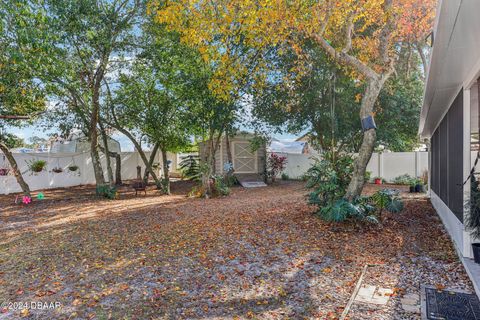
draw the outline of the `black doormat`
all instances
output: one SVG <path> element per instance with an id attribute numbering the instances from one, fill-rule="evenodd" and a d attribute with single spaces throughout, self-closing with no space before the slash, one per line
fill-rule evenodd
<path id="1" fill-rule="evenodd" d="M 473 294 L 458 292 L 442 290 L 426 287 L 424 293 L 424 304 L 422 305 L 423 317 L 424 319 L 433 320 L 480 320 L 480 302 L 477 296 Z"/>

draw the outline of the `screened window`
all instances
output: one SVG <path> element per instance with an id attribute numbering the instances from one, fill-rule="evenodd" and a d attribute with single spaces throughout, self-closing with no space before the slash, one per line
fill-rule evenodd
<path id="1" fill-rule="evenodd" d="M 449 110 L 432 136 L 431 145 L 431 162 L 432 168 L 431 177 L 432 189 L 450 209 L 455 214 L 459 220 L 463 222 L 463 125 L 463 89 L 457 96 Z"/>

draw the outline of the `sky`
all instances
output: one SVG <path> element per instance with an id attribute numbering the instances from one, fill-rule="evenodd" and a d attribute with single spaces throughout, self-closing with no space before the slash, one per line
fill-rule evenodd
<path id="1" fill-rule="evenodd" d="M 21 128 L 11 127 L 7 131 L 23 139 L 28 143 L 30 137 L 37 136 L 41 138 L 48 138 L 48 135 L 59 131 L 54 126 L 49 130 L 44 128 L 45 124 L 44 122 L 42 127 L 34 125 Z M 238 116 L 243 118 L 239 129 L 243 131 L 252 131 L 246 123 L 253 121 L 254 117 L 252 114 L 252 108 L 249 102 L 249 97 L 247 97 L 242 104 L 244 112 Z M 112 135 L 112 138 L 118 141 L 121 147 L 121 151 L 128 152 L 134 151 L 133 143 L 124 135 L 118 132 Z M 275 138 L 281 141 L 288 142 L 293 141 L 304 134 L 304 132 L 296 135 L 286 133 L 282 134 L 271 134 L 269 138 Z M 54 108 L 56 104 L 55 102 L 48 102 L 48 108 Z"/>
<path id="2" fill-rule="evenodd" d="M 47 138 L 49 134 L 57 132 L 57 131 L 54 127 L 50 130 L 45 130 L 45 128 L 41 128 L 33 125 L 28 127 L 20 128 L 12 128 L 8 131 L 23 139 L 27 142 L 29 142 L 28 139 L 34 136 L 42 137 L 43 138 Z M 127 152 L 130 151 L 134 151 L 133 145 L 126 136 L 120 133 L 117 133 L 112 136 L 112 138 L 120 142 L 121 147 L 121 151 Z M 297 138 L 301 136 L 301 134 L 297 135 L 287 134 L 274 134 L 270 137 L 283 141 L 293 141 Z M 247 130 L 249 129 L 242 128 L 242 130 Z"/>

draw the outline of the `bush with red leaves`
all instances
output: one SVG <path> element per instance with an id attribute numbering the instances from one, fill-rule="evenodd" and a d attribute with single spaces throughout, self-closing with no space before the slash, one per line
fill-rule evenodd
<path id="1" fill-rule="evenodd" d="M 275 153 L 271 153 L 268 157 L 267 162 L 267 178 L 268 178 L 273 182 L 275 182 L 276 177 L 284 170 L 285 170 L 287 162 L 287 157 L 283 156 L 281 156 Z"/>

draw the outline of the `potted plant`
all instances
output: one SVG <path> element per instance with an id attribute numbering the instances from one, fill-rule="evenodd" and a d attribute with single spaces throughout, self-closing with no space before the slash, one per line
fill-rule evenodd
<path id="1" fill-rule="evenodd" d="M 32 160 L 27 162 L 29 170 L 33 173 L 39 173 L 43 171 L 46 167 L 47 163 L 45 160 Z"/>
<path id="2" fill-rule="evenodd" d="M 408 183 L 409 187 L 410 185 L 410 193 L 414 193 L 415 191 L 415 187 L 417 184 L 417 179 L 413 178 L 411 178 L 409 182 Z"/>
<path id="3" fill-rule="evenodd" d="M 52 172 L 57 173 L 62 173 L 63 171 L 64 170 L 60 167 L 54 167 L 52 170 Z"/>
<path id="4" fill-rule="evenodd" d="M 382 178 L 380 177 L 375 177 L 374 179 L 374 183 L 377 185 L 381 185 L 382 183 Z"/>
<path id="5" fill-rule="evenodd" d="M 72 172 L 76 172 L 79 168 L 77 165 L 73 164 L 68 166 L 68 170 Z"/>
<path id="6" fill-rule="evenodd" d="M 422 180 L 419 178 L 414 178 L 410 184 L 410 192 L 419 192 L 424 192 L 424 189 Z M 412 187 L 413 187 L 413 191 L 412 191 Z"/>
<path id="7" fill-rule="evenodd" d="M 419 193 L 424 191 L 423 183 L 421 179 L 417 178 L 416 180 L 415 178 L 415 192 Z"/>
<path id="8" fill-rule="evenodd" d="M 480 196 L 479 183 L 474 175 L 472 175 L 471 182 L 471 192 L 469 201 L 465 205 L 469 211 L 469 213 L 466 217 L 465 223 L 468 230 L 471 231 L 471 235 L 473 238 L 480 239 Z M 480 264 L 480 243 L 472 243 L 472 249 L 474 257 L 474 261 L 478 264 Z"/>
<path id="9" fill-rule="evenodd" d="M 409 184 L 409 191 L 410 193 L 414 193 L 415 191 L 416 180 L 415 179 L 411 179 L 410 183 Z"/>

